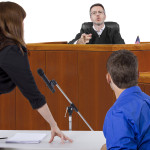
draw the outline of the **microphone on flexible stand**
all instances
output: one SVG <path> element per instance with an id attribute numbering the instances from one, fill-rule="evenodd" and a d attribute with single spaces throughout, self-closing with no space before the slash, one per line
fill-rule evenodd
<path id="1" fill-rule="evenodd" d="M 44 73 L 44 72 L 41 68 L 37 70 L 38 73 L 45 82 L 48 87 L 52 92 L 53 94 L 55 91 L 54 86 L 57 84 L 55 80 L 53 80 L 49 81 Z"/>
<path id="2" fill-rule="evenodd" d="M 44 73 L 45 72 L 41 69 L 38 69 L 37 71 L 38 73 L 42 78 L 45 82 L 48 87 L 52 92 L 53 94 L 55 91 L 54 87 L 56 84 L 56 86 L 68 101 L 70 103 L 70 107 L 67 107 L 69 115 L 69 130 L 72 130 L 72 116 L 73 110 L 78 113 L 78 114 L 84 122 L 89 128 L 92 132 L 93 130 L 91 127 L 84 118 L 78 110 L 77 108 L 70 100 L 60 87 L 55 80 L 51 80 L 49 81 Z"/>

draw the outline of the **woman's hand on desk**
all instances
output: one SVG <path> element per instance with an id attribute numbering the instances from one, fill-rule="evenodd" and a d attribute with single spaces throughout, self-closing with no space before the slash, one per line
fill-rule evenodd
<path id="1" fill-rule="evenodd" d="M 69 140 L 67 141 L 74 142 L 72 140 L 61 132 L 57 125 L 53 127 L 51 127 L 51 138 L 49 142 L 50 143 L 53 141 L 55 136 L 59 136 L 61 139 L 61 143 L 64 144 L 64 141 Z"/>
<path id="2" fill-rule="evenodd" d="M 57 124 L 54 119 L 47 104 L 47 103 L 45 104 L 41 107 L 36 110 L 40 113 L 40 114 L 49 124 L 51 128 L 51 138 L 49 142 L 51 143 L 53 140 L 55 136 L 59 136 L 61 138 L 61 142 L 64 143 L 64 141 L 68 140 L 68 141 L 72 142 L 72 140 L 63 134 L 58 127 Z"/>

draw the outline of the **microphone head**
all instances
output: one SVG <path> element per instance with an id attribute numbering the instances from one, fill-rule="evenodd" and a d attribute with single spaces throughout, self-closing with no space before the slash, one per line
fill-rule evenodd
<path id="1" fill-rule="evenodd" d="M 44 74 L 44 71 L 40 68 L 38 69 L 37 70 L 38 74 L 41 76 L 45 75 Z"/>

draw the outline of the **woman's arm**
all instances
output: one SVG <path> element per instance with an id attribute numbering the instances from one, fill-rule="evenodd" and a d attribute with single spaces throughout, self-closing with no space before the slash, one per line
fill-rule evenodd
<path id="1" fill-rule="evenodd" d="M 72 142 L 72 140 L 63 134 L 58 127 L 57 124 L 54 119 L 51 113 L 47 104 L 43 105 L 41 108 L 37 109 L 37 110 L 42 117 L 48 122 L 51 128 L 51 138 L 49 142 L 51 143 L 53 140 L 55 136 L 59 136 L 61 138 L 61 142 L 64 143 L 64 140 L 70 140 L 68 141 Z"/>

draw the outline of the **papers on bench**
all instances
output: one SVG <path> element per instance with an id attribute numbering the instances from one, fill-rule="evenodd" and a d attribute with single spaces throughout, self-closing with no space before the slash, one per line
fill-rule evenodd
<path id="1" fill-rule="evenodd" d="M 39 143 L 43 140 L 42 139 L 46 136 L 46 133 L 16 133 L 15 135 L 11 137 L 6 140 L 6 143 L 22 143 L 26 144 L 28 143 L 31 144 L 29 143 L 33 144 L 36 143 L 34 144 Z"/>

